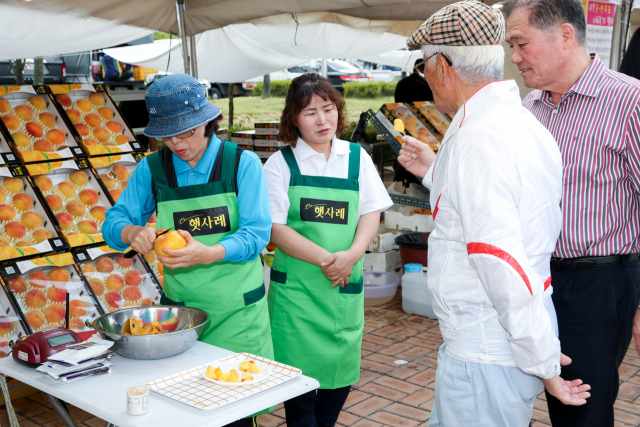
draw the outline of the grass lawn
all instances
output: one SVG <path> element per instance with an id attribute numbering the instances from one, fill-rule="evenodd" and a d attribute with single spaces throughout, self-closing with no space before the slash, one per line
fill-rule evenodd
<path id="1" fill-rule="evenodd" d="M 284 106 L 285 98 L 272 98 L 264 100 L 256 96 L 244 97 L 234 98 L 234 122 L 233 131 L 253 129 L 255 122 L 270 121 L 276 121 L 280 119 L 281 113 Z M 379 98 L 367 99 L 346 98 L 347 112 L 347 118 L 349 123 L 357 123 L 361 112 L 368 109 L 372 109 L 377 112 L 383 103 L 394 102 L 393 97 L 377 97 Z M 229 99 L 219 99 L 211 102 L 221 108 L 225 119 L 222 125 L 228 124 Z"/>

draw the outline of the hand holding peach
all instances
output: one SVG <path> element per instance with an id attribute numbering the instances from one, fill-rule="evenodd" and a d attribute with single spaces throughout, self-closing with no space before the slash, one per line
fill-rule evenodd
<path id="1" fill-rule="evenodd" d="M 184 268 L 196 265 L 205 265 L 220 261 L 225 258 L 226 253 L 225 249 L 220 243 L 213 246 L 207 246 L 197 241 L 187 231 L 181 230 L 177 231 L 187 242 L 187 246 L 181 249 L 162 249 L 167 256 L 162 256 L 156 251 L 157 258 L 165 267 L 172 268 Z"/>
<path id="2" fill-rule="evenodd" d="M 143 254 L 153 250 L 157 232 L 154 228 L 150 227 L 128 225 L 123 228 L 121 233 L 121 237 L 124 243 L 128 243 L 137 252 Z M 160 229 L 157 233 L 165 231 Z"/>

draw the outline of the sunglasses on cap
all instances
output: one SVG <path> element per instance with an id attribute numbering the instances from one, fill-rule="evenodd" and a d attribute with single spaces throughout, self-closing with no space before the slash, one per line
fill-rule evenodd
<path id="1" fill-rule="evenodd" d="M 173 137 L 180 139 L 186 139 L 193 135 L 195 133 L 195 129 L 193 129 L 183 133 L 169 137 L 159 138 L 156 140 L 159 142 L 165 142 L 170 141 Z"/>
<path id="2" fill-rule="evenodd" d="M 437 52 L 432 55 L 426 58 L 414 67 L 414 71 L 417 71 L 420 76 L 424 78 L 423 70 L 425 65 L 429 60 L 435 56 L 440 55 L 444 58 L 450 67 L 453 66 L 452 61 L 444 54 L 440 52 Z"/>

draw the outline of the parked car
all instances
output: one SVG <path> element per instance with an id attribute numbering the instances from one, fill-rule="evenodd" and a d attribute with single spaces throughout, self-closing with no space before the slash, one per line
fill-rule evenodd
<path id="1" fill-rule="evenodd" d="M 303 64 L 270 73 L 270 77 L 271 81 L 291 80 L 305 73 L 321 73 L 321 60 L 312 60 Z M 245 95 L 251 95 L 253 87 L 258 83 L 264 81 L 264 76 L 259 76 L 254 78 L 249 79 L 242 83 L 242 87 L 245 91 Z"/>
<path id="2" fill-rule="evenodd" d="M 372 81 L 373 77 L 369 71 L 356 67 L 342 60 L 327 60 L 327 77 L 334 87 L 341 92 L 343 92 L 342 84 L 357 81 L 365 82 Z"/>
<path id="3" fill-rule="evenodd" d="M 66 83 L 66 65 L 62 57 L 48 57 L 44 59 L 44 84 L 61 84 Z M 17 83 L 15 74 L 10 63 L 7 59 L 6 61 L 0 61 L 0 84 L 7 85 L 14 85 Z M 34 72 L 34 59 L 27 59 L 25 67 L 23 71 L 24 81 L 25 84 L 33 84 Z"/>
<path id="4" fill-rule="evenodd" d="M 202 86 L 203 90 L 209 98 L 214 99 L 219 99 L 228 96 L 228 84 L 220 83 L 211 83 L 205 79 L 199 79 Z M 160 78 L 164 77 L 167 74 L 163 72 L 159 72 L 157 73 L 148 75 L 145 80 L 145 84 L 148 85 Z"/>

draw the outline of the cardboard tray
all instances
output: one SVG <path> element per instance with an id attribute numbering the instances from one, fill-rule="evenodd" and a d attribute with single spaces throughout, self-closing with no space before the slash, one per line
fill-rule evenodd
<path id="1" fill-rule="evenodd" d="M 21 312 L 18 308 L 13 297 L 6 287 L 2 286 L 5 291 L 0 291 L 0 358 L 8 357 L 11 352 L 13 345 L 20 339 L 30 334 L 30 330 Z"/>
<path id="2" fill-rule="evenodd" d="M 395 119 L 400 119 L 404 122 L 406 133 L 431 146 L 435 150 L 439 149 L 441 140 L 435 136 L 432 126 L 428 125 L 424 122 L 415 114 L 411 108 L 402 103 L 388 103 L 382 105 L 379 111 L 382 115 L 382 117 L 386 118 L 392 130 Z"/>
<path id="3" fill-rule="evenodd" d="M 133 154 L 124 154 L 122 155 L 115 155 L 89 158 L 89 162 L 93 168 L 95 175 L 100 182 L 103 188 L 109 191 L 106 194 L 114 206 L 120 194 L 124 189 L 130 176 L 134 173 L 139 161 Z M 119 171 L 122 174 L 126 169 L 126 179 L 122 179 L 113 171 L 115 166 L 117 172 L 119 168 L 125 167 Z"/>

